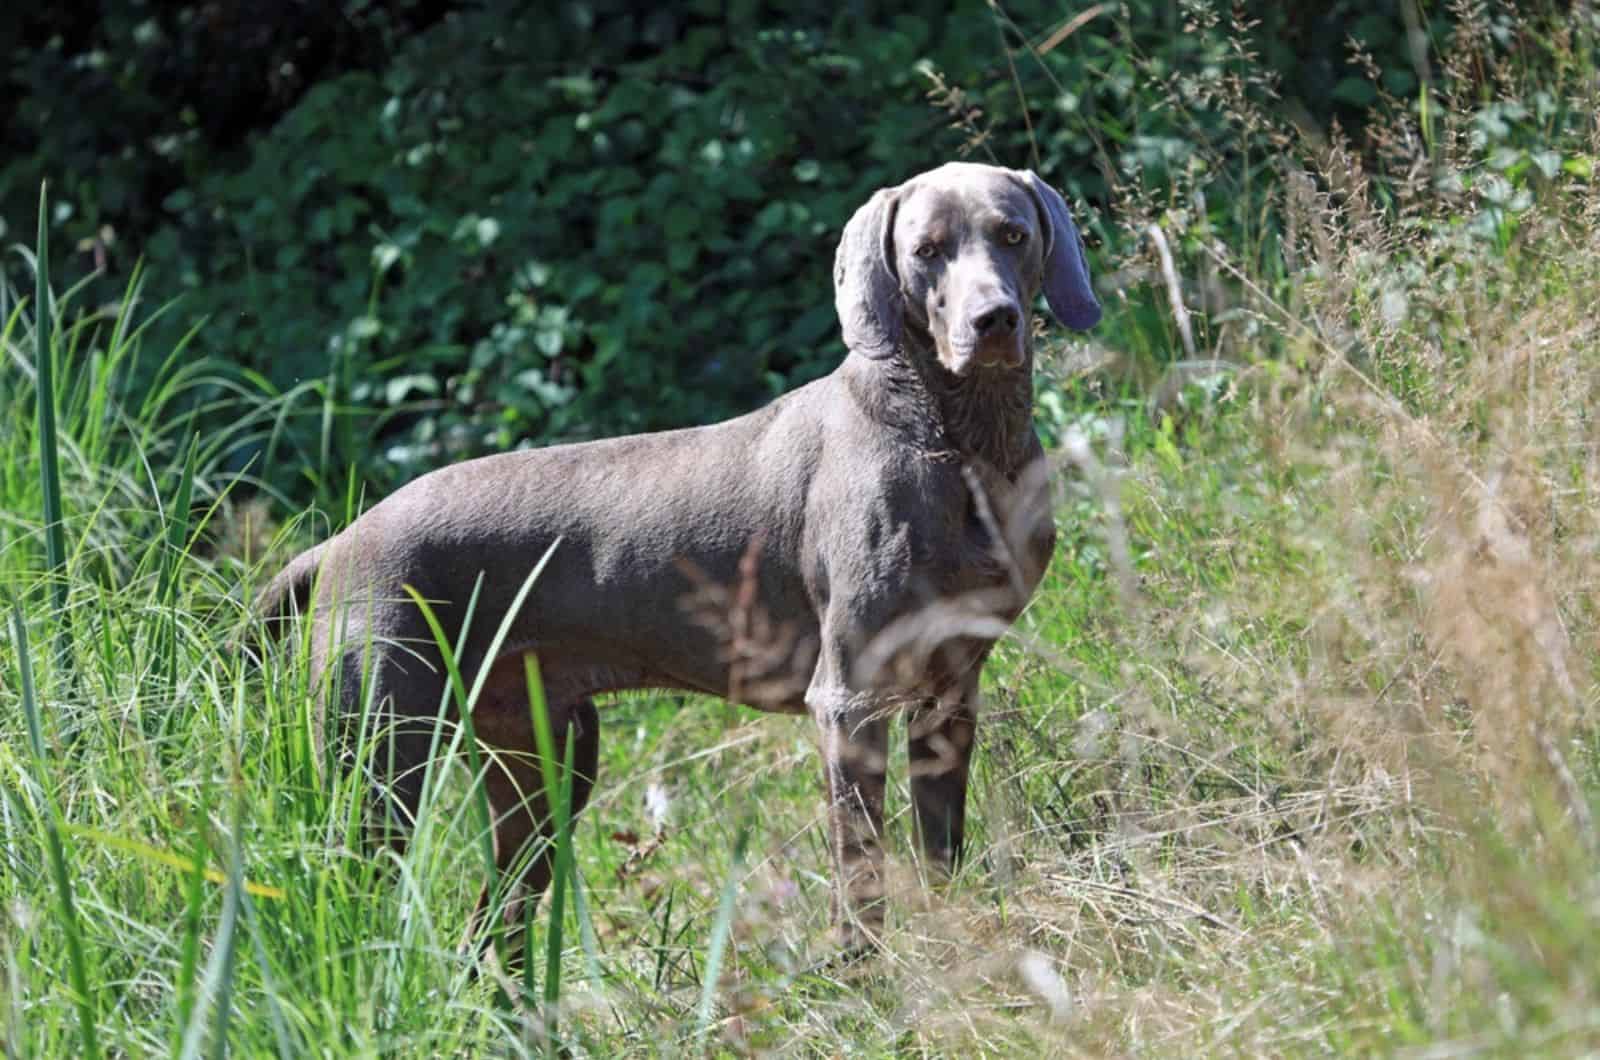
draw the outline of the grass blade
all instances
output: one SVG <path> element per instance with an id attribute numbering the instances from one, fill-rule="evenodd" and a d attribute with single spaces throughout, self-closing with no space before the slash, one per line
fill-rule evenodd
<path id="1" fill-rule="evenodd" d="M 524 657 L 524 670 L 537 751 L 546 797 L 553 813 L 558 804 L 557 799 L 561 784 L 561 776 L 557 770 L 555 762 L 555 741 L 537 657 L 534 653 L 526 653 Z"/>
<path id="2" fill-rule="evenodd" d="M 702 1040 L 709 1029 L 722 960 L 731 931 L 741 870 L 749 837 L 749 828 L 741 830 L 735 842 L 732 864 L 721 894 L 718 910 L 709 941 L 701 993 L 698 1005 L 695 1041 Z"/>
<path id="3" fill-rule="evenodd" d="M 561 958 L 564 942 L 566 892 L 569 880 L 574 874 L 572 827 L 572 798 L 576 782 L 574 764 L 574 740 L 569 736 L 565 743 L 559 775 L 555 765 L 555 739 L 536 655 L 524 654 L 524 670 L 537 751 L 547 803 L 555 819 L 555 830 L 549 918 L 546 939 L 545 979 L 543 992 L 544 1028 L 548 1049 L 556 1056 L 561 976 Z M 531 991 L 532 952 L 524 953 L 525 984 Z M 581 904 L 581 896 L 573 879 L 574 897 Z M 531 946 L 531 934 L 524 933 L 525 946 Z"/>
<path id="4" fill-rule="evenodd" d="M 187 875 L 199 874 L 203 880 L 226 886 L 230 881 L 225 873 L 205 866 L 203 861 L 199 862 L 137 840 L 115 835 L 96 829 L 68 824 L 64 829 L 72 835 L 116 849 L 147 861 L 181 871 Z M 285 897 L 284 889 L 245 880 L 242 885 L 246 893 L 261 898 L 280 900 Z"/>
<path id="5" fill-rule="evenodd" d="M 561 958 L 564 940 L 566 883 L 572 868 L 571 802 L 573 786 L 573 761 L 574 743 L 570 738 L 564 747 L 562 780 L 557 798 L 553 803 L 557 820 L 546 945 L 545 978 L 543 996 L 544 1030 L 549 1056 L 561 1055 L 557 1043 L 561 981 Z"/>
<path id="6" fill-rule="evenodd" d="M 304 1052 L 293 1047 L 279 1000 L 280 991 L 274 980 L 268 953 L 247 886 L 242 891 L 240 899 L 245 924 L 250 936 L 262 985 L 262 994 L 273 1031 L 279 1057 L 293 1057 Z"/>
<path id="7" fill-rule="evenodd" d="M 195 831 L 195 848 L 191 869 L 186 879 L 185 906 L 179 964 L 176 983 L 176 1038 L 173 1043 L 173 1052 L 181 1048 L 184 1034 L 190 1023 L 197 996 L 196 973 L 198 969 L 202 930 L 202 917 L 205 888 L 204 868 L 206 861 L 206 850 L 202 833 L 197 824 Z"/>
<path id="8" fill-rule="evenodd" d="M 171 511 L 168 515 L 166 541 L 161 556 L 156 607 L 161 630 L 160 649 L 165 655 L 168 688 L 176 686 L 178 665 L 178 618 L 173 606 L 178 565 L 187 547 L 193 486 L 199 438 L 191 434 Z"/>
<path id="9" fill-rule="evenodd" d="M 572 890 L 574 916 L 578 927 L 580 944 L 584 957 L 585 971 L 590 981 L 598 983 L 603 975 L 599 960 L 599 944 L 581 877 L 576 870 L 576 859 L 574 858 L 570 882 Z"/>
<path id="10" fill-rule="evenodd" d="M 207 966 L 199 996 L 211 999 L 210 1009 L 214 1014 L 211 1055 L 220 1058 L 227 1053 L 227 1026 L 231 1009 L 231 996 L 239 922 L 243 897 L 241 831 L 244 823 L 242 786 L 236 791 L 230 851 L 228 881 L 215 944 Z M 205 1036 L 207 1006 L 196 1003 L 185 1031 L 181 1056 L 182 1060 L 195 1060 L 200 1056 Z"/>
<path id="11" fill-rule="evenodd" d="M 537 656 L 528 652 L 524 657 L 524 674 L 535 740 L 535 751 L 538 758 L 547 805 L 553 813 L 558 805 L 559 785 L 553 759 L 554 742 Z M 524 910 L 523 957 L 523 987 L 526 995 L 532 997 L 535 992 L 532 926 L 533 909 L 530 903 Z M 554 916 L 555 898 L 552 894 L 552 918 L 551 931 L 559 935 L 560 928 Z M 547 1024 L 547 1041 L 553 1038 L 555 1028 Z M 547 953 L 546 968 L 548 989 L 551 964 Z M 555 974 L 559 975 L 559 960 L 554 965 Z M 558 1000 L 560 987 L 558 982 L 554 989 Z"/>
<path id="12" fill-rule="evenodd" d="M 160 566 L 157 596 L 157 605 L 164 608 L 172 603 L 178 563 L 187 546 L 191 504 L 199 438 L 191 433 L 185 447 L 186 455 L 177 486 L 177 491 L 167 519 L 165 548 Z"/>
<path id="13" fill-rule="evenodd" d="M 19 604 L 6 593 L 12 612 L 14 640 L 17 651 L 21 701 L 26 720 L 35 769 L 35 780 L 40 794 L 46 841 L 57 893 L 62 927 L 68 951 L 70 980 L 79 1017 L 81 1043 L 84 1057 L 95 1058 L 101 1055 L 97 1030 L 97 1013 L 89 982 L 80 926 L 75 907 L 58 812 L 46 773 L 46 759 L 39 708 L 36 698 L 25 621 Z"/>
<path id="14" fill-rule="evenodd" d="M 70 614 L 67 608 L 66 556 L 60 483 L 53 369 L 53 313 L 49 279 L 48 216 L 47 184 L 41 182 L 35 267 L 35 334 L 36 408 L 47 564 L 57 625 L 58 652 L 61 666 L 70 666 Z"/>
<path id="15" fill-rule="evenodd" d="M 668 947 L 670 939 L 670 930 L 677 888 L 673 886 L 668 889 L 658 940 L 656 944 L 656 957 L 653 986 L 659 992 L 665 979 L 669 954 Z"/>

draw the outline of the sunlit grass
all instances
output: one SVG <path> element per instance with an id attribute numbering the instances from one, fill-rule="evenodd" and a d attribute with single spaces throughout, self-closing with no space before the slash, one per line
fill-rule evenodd
<path id="1" fill-rule="evenodd" d="M 629 693 L 602 705 L 600 784 L 561 850 L 573 866 L 556 920 L 547 899 L 528 939 L 527 979 L 477 974 L 462 943 L 489 857 L 477 763 L 463 753 L 441 767 L 407 854 L 371 853 L 361 839 L 365 782 L 325 747 L 303 652 L 272 649 L 259 667 L 241 649 L 249 594 L 293 548 L 252 526 L 219 467 L 239 437 L 189 438 L 187 410 L 243 392 L 227 371 L 186 351 L 141 351 L 139 282 L 106 314 L 56 295 L 56 329 L 38 327 L 38 298 L 5 306 L 0 358 L 0 580 L 19 603 L 0 638 L 0 1028 L 9 1056 L 216 1052 L 224 1038 L 235 1054 L 572 1055 L 1036 1055 L 1465 1052 L 1574 1055 L 1600 1046 L 1597 1012 L 1597 680 L 1600 676 L 1600 363 L 1592 308 L 1600 301 L 1600 201 L 1581 172 L 1595 145 L 1568 138 L 1553 146 L 1567 163 L 1514 217 L 1487 195 L 1404 199 L 1380 210 L 1349 154 L 1303 152 L 1327 166 L 1282 174 L 1283 257 L 1270 276 L 1205 238 L 1177 239 L 1180 273 L 1212 269 L 1231 299 L 1199 333 L 1200 351 L 1229 362 L 1220 393 L 1190 388 L 1156 411 L 1136 389 L 1051 391 L 1040 403 L 1057 442 L 1059 547 L 1043 587 L 988 668 L 965 863 L 949 885 L 927 888 L 912 848 L 904 768 L 892 768 L 887 818 L 892 912 L 884 953 L 849 969 L 829 965 L 827 852 L 812 724 L 688 697 Z M 1394 130 L 1440 172 L 1482 173 L 1470 109 L 1433 113 L 1427 137 Z M 1134 287 L 1091 343 L 1150 343 L 1146 321 L 1168 293 Z M 37 427 L 39 344 L 55 365 L 54 427 Z M 150 397 L 130 406 L 122 385 L 137 357 L 163 363 Z M 58 519 L 47 514 L 41 443 L 53 429 L 60 452 Z M 278 408 L 243 405 L 238 436 L 271 431 Z M 283 522 L 296 545 L 313 534 L 309 520 Z M 64 532 L 59 565 L 45 542 L 51 522 Z M 469 747 L 470 733 L 446 726 L 440 741 Z M 1057 379 L 1083 350 L 1048 358 Z"/>

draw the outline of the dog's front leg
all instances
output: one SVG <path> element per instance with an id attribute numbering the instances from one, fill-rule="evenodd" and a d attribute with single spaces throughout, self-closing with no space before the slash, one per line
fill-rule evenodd
<path id="1" fill-rule="evenodd" d="M 851 692 L 843 683 L 813 681 L 807 695 L 808 706 L 818 726 L 827 786 L 829 841 L 836 874 L 833 898 L 833 920 L 840 943 L 848 954 L 873 948 L 883 933 L 885 893 L 881 839 L 883 820 L 887 739 L 887 722 L 881 697 L 869 692 Z"/>
<path id="2" fill-rule="evenodd" d="M 957 686 L 936 699 L 929 699 L 908 713 L 908 750 L 910 785 L 917 838 L 927 871 L 938 879 L 949 878 L 961 857 L 969 766 L 975 736 L 979 671 L 975 665 Z"/>

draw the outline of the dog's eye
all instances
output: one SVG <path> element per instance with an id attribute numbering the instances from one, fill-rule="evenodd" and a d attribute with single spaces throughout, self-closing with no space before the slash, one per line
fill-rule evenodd
<path id="1" fill-rule="evenodd" d="M 937 244 L 932 242 L 924 242 L 917 247 L 914 253 L 918 258 L 927 259 L 933 259 L 939 252 L 939 248 Z"/>
<path id="2" fill-rule="evenodd" d="M 1019 227 L 1013 226 L 1008 226 L 1003 233 L 1003 240 L 1008 245 L 1014 246 L 1022 244 L 1026 238 L 1026 234 L 1024 230 Z"/>

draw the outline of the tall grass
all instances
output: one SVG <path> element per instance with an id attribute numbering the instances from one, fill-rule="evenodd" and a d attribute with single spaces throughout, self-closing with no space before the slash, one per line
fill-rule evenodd
<path id="1" fill-rule="evenodd" d="M 36 415 L 40 475 L 48 572 L 51 579 L 51 593 L 61 645 L 70 645 L 70 615 L 67 609 L 66 561 L 55 419 L 53 369 L 55 346 L 51 339 L 53 331 L 52 297 L 49 280 L 48 207 L 47 189 L 41 186 L 36 256 L 35 337 Z"/>
<path id="2" fill-rule="evenodd" d="M 27 728 L 32 759 L 32 779 L 37 801 L 35 809 L 45 840 L 58 903 L 59 921 L 67 953 L 70 984 L 78 1015 L 83 1056 L 93 1058 L 100 1056 L 95 993 L 92 989 L 84 955 L 81 925 L 75 905 L 74 888 L 63 840 L 59 808 L 54 797 L 38 702 L 35 690 L 26 626 L 20 606 L 11 600 L 13 641 L 16 650 L 20 701 Z"/>
<path id="3" fill-rule="evenodd" d="M 1399 100 L 1363 145 L 1286 127 L 1248 77 L 1174 88 L 1175 106 L 1209 91 L 1258 133 L 1250 226 L 1226 242 L 1200 182 L 1165 200 L 1129 181 L 1120 207 L 1128 254 L 1101 271 L 1124 278 L 1091 349 L 1049 350 L 1042 414 L 1059 438 L 1059 549 L 1042 590 L 989 666 L 964 868 L 936 891 L 918 880 L 902 779 L 888 798 L 892 912 L 883 955 L 843 969 L 831 965 L 820 781 L 809 723 L 636 694 L 605 705 L 600 788 L 576 828 L 557 829 L 563 893 L 531 926 L 523 983 L 479 971 L 459 945 L 491 857 L 477 761 L 438 758 L 412 842 L 403 856 L 367 853 L 360 844 L 367 782 L 322 735 L 303 652 L 276 653 L 257 670 L 234 649 L 247 593 L 289 542 L 233 548 L 242 514 L 217 466 L 238 438 L 189 438 L 187 409 L 243 393 L 228 372 L 186 350 L 142 352 L 138 279 L 113 311 L 79 310 L 70 291 L 54 298 L 60 328 L 39 338 L 41 296 L 0 313 L 0 577 L 23 603 L 0 660 L 0 1028 L 9 1055 L 186 1054 L 950 1055 L 1453 1053 L 1578 1054 L 1600 1048 L 1597 897 L 1597 680 L 1600 676 L 1600 363 L 1593 306 L 1600 302 L 1600 128 L 1588 37 L 1574 21 L 1491 26 L 1469 8 L 1421 106 Z M 63 519 L 45 515 L 41 469 L 37 341 L 52 347 Z M 1183 350 L 1173 299 L 1187 312 L 1198 373 L 1177 377 L 1157 401 L 1123 353 Z M 66 589 L 70 650 L 28 653 L 56 623 L 46 583 Z M 149 398 L 127 400 L 129 367 L 153 352 L 163 365 Z M 275 406 L 241 415 L 240 433 L 271 432 Z M 44 533 L 62 527 L 66 576 L 56 579 Z M 441 747 L 474 748 L 469 728 L 442 727 Z M 564 806 L 551 738 L 546 798 Z M 1194 177 L 1244 163 L 1221 153 Z"/>

